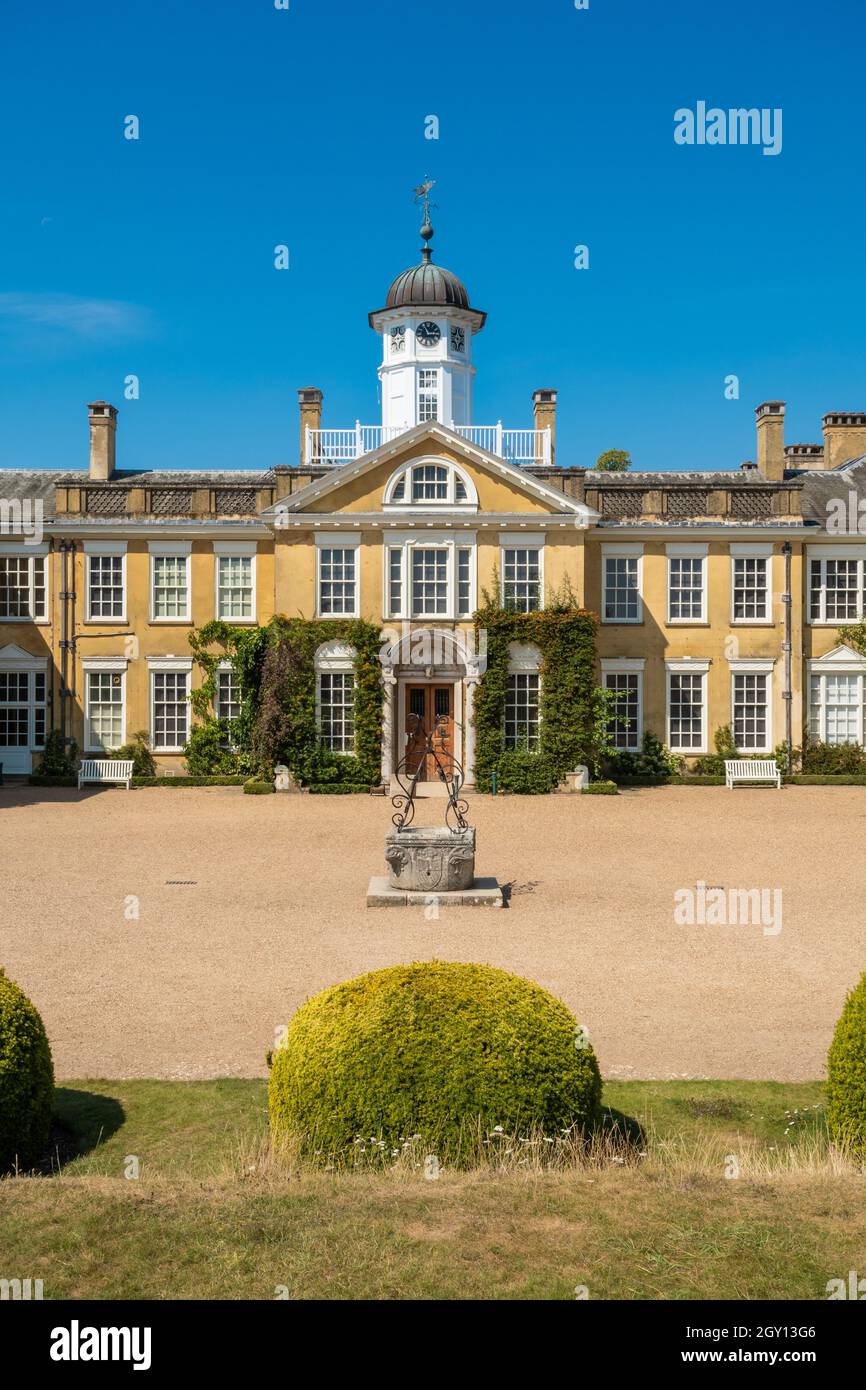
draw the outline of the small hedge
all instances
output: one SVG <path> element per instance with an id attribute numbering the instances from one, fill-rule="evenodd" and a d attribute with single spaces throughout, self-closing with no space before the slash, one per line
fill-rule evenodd
<path id="1" fill-rule="evenodd" d="M 73 776 L 54 776 L 35 774 L 31 774 L 28 780 L 30 786 L 51 787 L 77 787 L 77 777 Z"/>
<path id="2" fill-rule="evenodd" d="M 187 775 L 167 776 L 133 777 L 130 784 L 136 788 L 163 786 L 178 787 L 225 786 L 243 786 L 245 782 L 245 777 L 237 775 L 215 776 L 199 776 Z"/>
<path id="3" fill-rule="evenodd" d="M 243 793 L 249 795 L 264 795 L 276 792 L 273 783 L 255 779 L 249 779 L 243 782 Z"/>
<path id="4" fill-rule="evenodd" d="M 802 750 L 801 769 L 804 774 L 813 775 L 833 775 L 862 776 L 866 775 L 866 751 L 857 744 L 849 743 L 834 745 L 817 742 L 806 744 Z"/>
<path id="5" fill-rule="evenodd" d="M 587 1133 L 598 1119 L 602 1085 L 597 1062 L 565 1005 L 534 983 L 486 965 L 435 961 L 389 967 L 329 988 L 304 1004 L 291 1021 L 284 1044 L 272 1054 L 268 1110 L 275 1138 L 291 1138 L 309 1155 L 338 1161 L 349 1156 L 358 1137 L 383 1141 L 386 1151 L 415 1135 L 440 1157 L 456 1162 L 477 1150 L 479 1124 L 484 1135 L 499 1124 L 510 1133 L 541 1129 L 549 1137 L 572 1127 Z"/>
<path id="6" fill-rule="evenodd" d="M 819 775 L 797 774 L 783 780 L 793 785 L 806 786 L 833 786 L 866 785 L 866 776 L 852 775 Z"/>
<path id="7" fill-rule="evenodd" d="M 482 792 L 493 790 L 494 780 L 497 793 L 528 795 L 543 795 L 554 791 L 560 779 L 549 758 L 544 755 L 508 750 L 499 755 L 497 766 L 487 777 L 476 775 L 477 789 Z"/>
<path id="8" fill-rule="evenodd" d="M 592 782 L 581 788 L 581 794 L 586 795 L 618 795 L 618 788 L 615 782 L 609 781 L 599 781 L 597 782 Z"/>
<path id="9" fill-rule="evenodd" d="M 52 1112 L 54 1081 L 51 1052 L 40 1015 L 22 990 L 0 970 L 0 1175 L 16 1168 L 25 1172 L 38 1163 L 48 1146 Z"/>
<path id="10" fill-rule="evenodd" d="M 306 789 L 310 794 L 329 795 L 369 794 L 372 789 L 369 784 L 342 783 L 313 783 Z"/>
<path id="11" fill-rule="evenodd" d="M 665 777 L 639 777 L 617 776 L 616 783 L 619 787 L 687 786 L 707 787 L 712 786 L 725 786 L 725 776 L 695 775 L 673 775 Z"/>
<path id="12" fill-rule="evenodd" d="M 836 1028 L 828 1056 L 828 1123 L 831 1138 L 836 1145 L 862 1159 L 866 1159 L 866 973 L 848 996 Z"/>

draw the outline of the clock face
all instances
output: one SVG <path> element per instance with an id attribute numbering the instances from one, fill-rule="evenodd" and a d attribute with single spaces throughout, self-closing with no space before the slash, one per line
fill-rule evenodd
<path id="1" fill-rule="evenodd" d="M 465 331 L 463 327 L 452 324 L 451 331 L 451 347 L 454 352 L 464 353 L 465 349 Z"/>
<path id="2" fill-rule="evenodd" d="M 405 326 L 397 326 L 390 329 L 391 351 L 396 353 L 402 351 L 405 347 L 405 335 L 406 331 Z"/>
<path id="3" fill-rule="evenodd" d="M 437 344 L 441 337 L 441 331 L 437 323 L 430 321 L 425 321 L 420 324 L 416 330 L 416 337 L 420 345 L 427 347 L 433 347 Z"/>

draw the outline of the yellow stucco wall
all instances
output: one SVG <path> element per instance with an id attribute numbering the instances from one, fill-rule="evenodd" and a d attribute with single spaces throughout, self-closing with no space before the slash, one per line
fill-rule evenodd
<path id="1" fill-rule="evenodd" d="M 151 622 L 150 554 L 147 540 L 129 539 L 126 551 L 126 621 L 86 618 L 87 557 L 80 548 L 74 558 L 75 624 L 75 669 L 69 671 L 68 682 L 73 693 L 70 732 L 83 750 L 85 738 L 85 665 L 90 657 L 126 658 L 125 697 L 125 735 L 128 742 L 137 731 L 151 729 L 149 657 L 190 658 L 189 634 L 216 616 L 216 571 L 214 542 L 192 541 L 190 560 L 191 618 L 187 621 Z M 47 556 L 50 623 L 0 623 L 0 647 L 13 643 L 33 656 L 49 656 L 48 671 L 55 708 L 55 723 L 59 720 L 62 627 L 60 597 L 62 590 L 62 556 L 57 548 Z M 274 545 L 272 540 L 259 540 L 256 555 L 256 621 L 265 623 L 274 615 Z M 176 767 L 181 760 L 178 754 L 162 754 L 157 760 L 167 768 Z M 191 688 L 201 684 L 201 673 L 194 665 L 191 674 Z M 68 561 L 71 582 L 73 561 Z"/>

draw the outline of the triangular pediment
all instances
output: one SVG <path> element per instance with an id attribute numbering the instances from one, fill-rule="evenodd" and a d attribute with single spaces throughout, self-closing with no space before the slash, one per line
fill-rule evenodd
<path id="1" fill-rule="evenodd" d="M 462 472 L 469 483 L 469 491 L 474 497 L 473 514 L 491 513 L 540 518 L 551 515 L 569 517 L 577 526 L 586 526 L 598 517 L 598 513 L 540 478 L 477 445 L 436 421 L 414 427 L 366 454 L 333 469 L 298 492 L 279 500 L 260 514 L 263 520 L 278 523 L 281 516 L 300 513 L 327 514 L 349 511 L 369 515 L 383 513 L 389 505 L 385 499 L 389 481 L 403 466 L 434 461 L 453 466 Z M 433 508 L 408 501 L 400 508 L 407 520 L 414 515 L 429 516 Z M 434 508 L 439 515 L 449 510 L 447 505 Z"/>
<path id="2" fill-rule="evenodd" d="M 9 643 L 0 648 L 0 668 L 16 667 L 33 670 L 43 670 L 47 662 L 47 655 L 36 655 L 21 648 L 16 643 Z"/>
<path id="3" fill-rule="evenodd" d="M 33 654 L 22 649 L 14 643 L 9 643 L 0 648 L 0 661 L 8 662 L 17 661 L 29 661 L 33 659 Z"/>
<path id="4" fill-rule="evenodd" d="M 818 659 L 822 665 L 829 664 L 837 664 L 841 666 L 862 665 L 866 668 L 866 656 L 844 644 L 840 644 Z"/>

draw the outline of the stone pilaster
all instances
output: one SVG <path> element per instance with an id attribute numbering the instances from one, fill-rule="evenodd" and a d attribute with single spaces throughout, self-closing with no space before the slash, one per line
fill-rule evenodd
<path id="1" fill-rule="evenodd" d="M 478 682 L 478 676 L 467 676 L 464 683 L 464 745 L 462 751 L 462 758 L 465 777 L 465 785 L 474 787 L 475 746 L 476 742 L 474 720 L 474 704 L 475 692 Z"/>
<path id="2" fill-rule="evenodd" d="M 388 790 L 393 773 L 393 756 L 396 676 L 391 666 L 383 665 L 382 683 L 383 687 L 383 715 L 381 761 L 381 778 L 383 786 Z"/>

